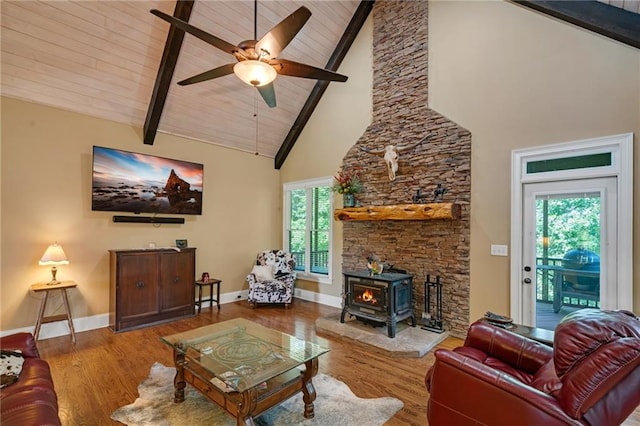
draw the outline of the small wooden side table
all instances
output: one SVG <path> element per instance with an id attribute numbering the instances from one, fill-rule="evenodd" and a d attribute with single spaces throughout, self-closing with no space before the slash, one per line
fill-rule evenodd
<path id="1" fill-rule="evenodd" d="M 198 290 L 198 299 L 195 303 L 198 309 L 198 314 L 201 312 L 202 302 L 209 302 L 211 303 L 216 302 L 218 310 L 220 309 L 220 288 L 221 280 L 215 278 L 211 278 L 206 282 L 199 280 L 195 281 L 195 285 Z M 209 286 L 209 298 L 202 300 L 202 290 L 203 286 Z M 213 297 L 213 286 L 216 285 L 217 290 L 215 300 Z"/>
<path id="2" fill-rule="evenodd" d="M 31 290 L 36 293 L 44 292 L 44 296 L 41 300 L 40 308 L 35 328 L 34 338 L 37 342 L 42 323 L 47 323 L 67 320 L 69 327 L 73 343 L 75 344 L 76 340 L 70 308 L 66 290 L 70 288 L 74 288 L 78 285 L 73 281 L 61 281 L 56 284 L 38 283 L 32 285 Z M 63 299 L 65 311 L 65 314 L 45 316 L 46 305 L 50 292 L 57 290 L 61 291 Z"/>

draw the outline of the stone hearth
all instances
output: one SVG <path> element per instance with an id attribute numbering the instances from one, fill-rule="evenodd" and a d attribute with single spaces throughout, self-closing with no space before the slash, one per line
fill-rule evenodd
<path id="1" fill-rule="evenodd" d="M 365 325 L 353 317 L 345 319 L 345 323 L 340 323 L 340 313 L 316 319 L 316 331 L 321 334 L 329 334 L 352 339 L 364 345 L 371 346 L 373 351 L 377 351 L 391 357 L 406 358 L 420 358 L 449 336 L 447 332 L 440 334 L 424 330 L 419 327 L 412 327 L 405 323 L 398 323 L 397 332 L 395 338 L 391 339 L 387 336 L 386 327 L 374 327 L 370 325 Z"/>
<path id="2" fill-rule="evenodd" d="M 424 282 L 428 273 L 433 277 L 439 275 L 443 284 L 443 313 L 445 329 L 455 336 L 464 336 L 469 325 L 469 271 L 471 136 L 468 131 L 428 107 L 428 2 L 388 1 L 375 2 L 373 10 L 374 29 L 373 42 L 373 122 L 343 159 L 343 168 L 363 167 L 364 192 L 355 196 L 359 206 L 378 206 L 412 203 L 412 197 L 418 189 L 429 196 L 427 202 L 433 201 L 431 194 L 439 183 L 448 189 L 442 201 L 459 204 L 461 208 L 460 218 L 417 221 L 356 221 L 343 223 L 343 272 L 364 269 L 368 255 L 372 253 L 413 275 L 414 290 L 413 310 L 419 322 L 424 310 Z M 361 147 L 377 151 L 387 145 L 409 145 L 426 137 L 426 141 L 400 155 L 396 180 L 390 182 L 383 158 L 364 152 Z"/>

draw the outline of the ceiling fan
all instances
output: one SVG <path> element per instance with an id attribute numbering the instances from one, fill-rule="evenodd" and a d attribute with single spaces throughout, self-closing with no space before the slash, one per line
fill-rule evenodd
<path id="1" fill-rule="evenodd" d="M 257 0 L 255 0 L 254 27 L 254 40 L 247 40 L 240 43 L 236 46 L 198 28 L 193 26 L 186 22 L 155 9 L 151 9 L 151 13 L 168 22 L 172 25 L 235 57 L 238 62 L 223 65 L 178 82 L 179 85 L 187 85 L 213 79 L 235 73 L 241 80 L 257 89 L 268 106 L 276 107 L 276 98 L 273 82 L 278 74 L 283 75 L 312 79 L 345 82 L 348 77 L 329 70 L 318 68 L 305 64 L 278 58 L 277 57 L 298 33 L 310 17 L 312 13 L 304 6 L 299 8 L 265 34 L 261 39 L 257 41 Z"/>

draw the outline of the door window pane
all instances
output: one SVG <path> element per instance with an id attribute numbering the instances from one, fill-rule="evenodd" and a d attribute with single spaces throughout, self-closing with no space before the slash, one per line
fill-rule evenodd
<path id="1" fill-rule="evenodd" d="M 536 323 L 538 327 L 552 329 L 563 316 L 576 309 L 587 307 L 600 308 L 600 280 L 601 198 L 599 193 L 587 193 L 585 194 L 569 194 L 536 198 L 536 250 L 537 270 L 536 293 L 537 300 Z"/>

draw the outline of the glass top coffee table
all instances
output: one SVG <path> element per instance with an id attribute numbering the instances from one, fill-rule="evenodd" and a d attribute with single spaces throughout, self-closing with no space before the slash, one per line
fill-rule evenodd
<path id="1" fill-rule="evenodd" d="M 323 347 L 257 324 L 246 319 L 234 319 L 161 338 L 164 342 L 173 348 L 176 369 L 174 402 L 184 402 L 186 382 L 190 384 L 237 419 L 237 425 L 253 425 L 253 417 L 282 402 L 299 392 L 303 392 L 304 416 L 309 419 L 314 416 L 313 402 L 316 396 L 312 381 L 318 370 L 318 357 L 329 350 Z"/>

